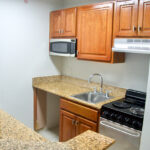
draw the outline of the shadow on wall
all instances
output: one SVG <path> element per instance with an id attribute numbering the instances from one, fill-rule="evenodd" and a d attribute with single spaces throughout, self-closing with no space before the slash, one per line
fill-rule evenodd
<path id="1" fill-rule="evenodd" d="M 58 72 L 60 72 L 61 75 L 62 69 L 62 57 L 56 56 L 49 56 L 49 57 L 53 64 L 56 68 Z"/>
<path id="2" fill-rule="evenodd" d="M 64 4 L 65 8 L 72 7 L 74 7 L 78 6 L 91 4 L 96 3 L 98 3 L 110 1 L 111 0 L 64 0 Z"/>
<path id="3" fill-rule="evenodd" d="M 90 75 L 97 72 L 102 74 L 104 78 L 104 83 L 107 84 L 124 88 L 131 88 L 137 90 L 146 91 L 147 86 L 148 72 L 148 65 L 149 57 L 148 55 L 132 54 L 126 54 L 126 61 L 125 63 L 121 63 L 113 64 L 105 63 L 90 61 L 78 60 L 75 58 L 63 58 L 62 65 L 62 74 L 65 75 L 71 76 L 87 80 L 89 76 Z"/>

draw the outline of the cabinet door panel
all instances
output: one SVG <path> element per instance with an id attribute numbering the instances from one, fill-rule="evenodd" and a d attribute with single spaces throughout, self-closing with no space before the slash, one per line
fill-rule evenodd
<path id="1" fill-rule="evenodd" d="M 108 4 L 92 5 L 78 8 L 78 24 L 77 28 L 78 46 L 78 53 L 79 51 L 78 58 L 80 59 L 99 60 L 106 61 L 110 61 L 111 57 L 111 48 L 112 32 L 112 28 L 113 8 L 113 3 L 106 3 Z"/>
<path id="2" fill-rule="evenodd" d="M 76 135 L 78 135 L 88 130 L 91 130 L 96 132 L 97 130 L 97 124 L 93 122 L 83 118 L 79 117 L 77 117 L 77 121 L 78 123 L 76 127 Z"/>
<path id="3" fill-rule="evenodd" d="M 63 11 L 63 29 L 62 36 L 66 36 L 75 37 L 76 35 L 76 8 L 69 8 L 71 9 L 67 9 Z"/>
<path id="4" fill-rule="evenodd" d="M 132 0 L 128 1 L 125 1 L 117 2 L 117 6 L 115 14 L 115 24 L 116 36 L 137 36 L 137 27 L 138 19 L 137 21 L 138 13 L 138 1 L 136 0 Z"/>
<path id="5" fill-rule="evenodd" d="M 62 19 L 62 12 L 60 11 L 56 11 L 51 13 L 50 22 L 50 27 L 51 35 L 49 36 L 54 37 L 59 37 L 61 33 L 60 30 L 61 32 L 62 21 L 61 17 Z"/>
<path id="6" fill-rule="evenodd" d="M 138 31 L 139 36 L 150 36 L 150 0 L 140 0 L 139 13 L 139 33 Z"/>
<path id="7" fill-rule="evenodd" d="M 60 113 L 60 135 L 59 137 L 61 142 L 64 141 L 66 141 L 74 137 L 75 135 L 75 127 L 74 123 L 76 118 L 75 115 L 72 114 L 63 110 L 61 110 Z"/>

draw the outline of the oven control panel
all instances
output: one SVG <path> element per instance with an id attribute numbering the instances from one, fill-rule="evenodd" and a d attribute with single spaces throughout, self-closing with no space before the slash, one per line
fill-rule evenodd
<path id="1" fill-rule="evenodd" d="M 141 131 L 142 130 L 142 126 L 143 120 L 142 118 L 138 118 L 134 116 L 131 116 L 127 114 L 119 112 L 116 112 L 116 111 L 104 108 L 102 108 L 101 111 L 101 117 L 112 121 L 113 122 L 114 122 L 127 126 L 131 128 L 136 129 Z"/>

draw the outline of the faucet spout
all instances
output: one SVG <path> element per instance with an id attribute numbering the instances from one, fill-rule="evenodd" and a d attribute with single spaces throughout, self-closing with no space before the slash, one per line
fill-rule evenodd
<path id="1" fill-rule="evenodd" d="M 99 76 L 100 78 L 100 93 L 104 92 L 103 91 L 103 79 L 102 75 L 98 73 L 95 73 L 91 75 L 90 76 L 88 80 L 88 83 L 91 83 L 92 78 L 95 76 Z"/>

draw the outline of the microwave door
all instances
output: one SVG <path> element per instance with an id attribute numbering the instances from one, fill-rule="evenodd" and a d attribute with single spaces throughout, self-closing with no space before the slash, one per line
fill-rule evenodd
<path id="1" fill-rule="evenodd" d="M 70 53 L 68 51 L 69 47 L 69 43 L 63 42 L 53 42 L 55 43 L 51 43 L 50 47 L 50 51 L 56 53 L 61 53 L 65 54 Z"/>
<path id="2" fill-rule="evenodd" d="M 72 48 L 72 44 L 71 39 L 54 39 L 50 41 L 50 55 L 60 56 L 64 56 L 75 57 L 75 53 L 73 53 L 71 52 Z"/>

